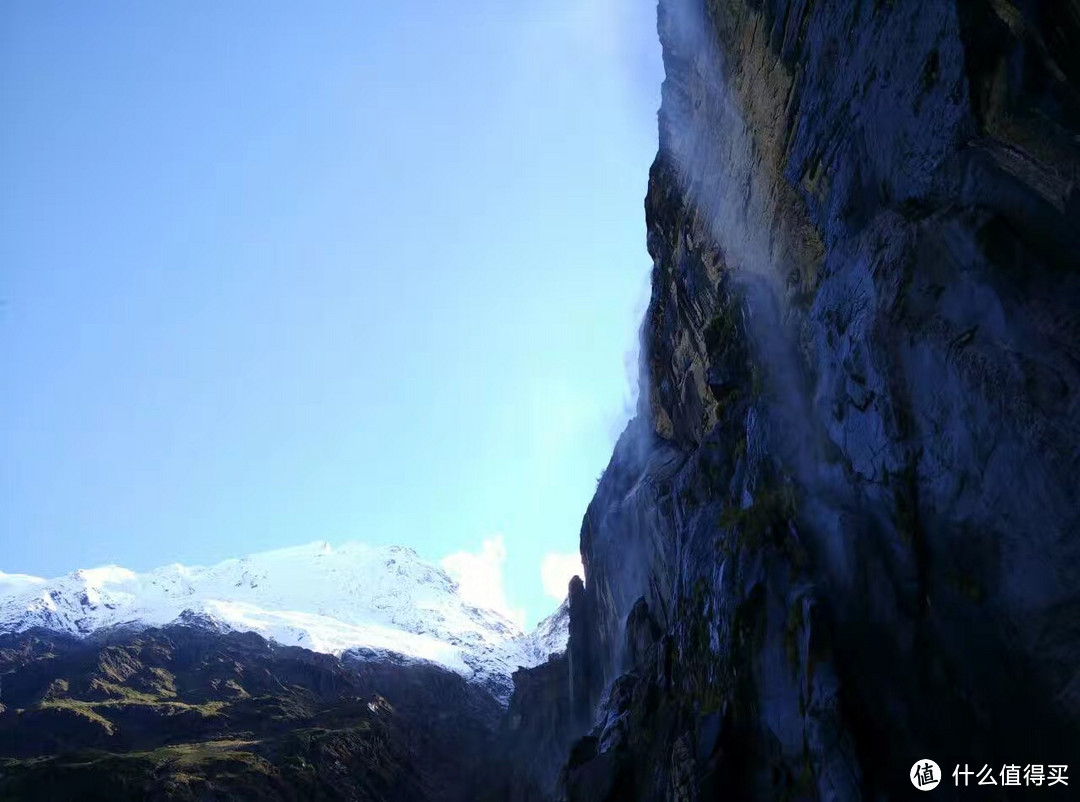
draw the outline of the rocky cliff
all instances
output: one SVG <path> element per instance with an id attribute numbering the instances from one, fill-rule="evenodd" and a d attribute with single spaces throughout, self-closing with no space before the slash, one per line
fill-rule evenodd
<path id="1" fill-rule="evenodd" d="M 559 793 L 570 800 L 838 799 L 895 798 L 913 792 L 908 775 L 917 758 L 934 758 L 948 774 L 937 795 L 955 795 L 953 765 L 1066 764 L 1080 752 L 1080 205 L 1080 3 L 991 0 L 822 3 L 811 0 L 660 0 L 658 25 L 665 61 L 659 145 L 645 201 L 653 293 L 642 331 L 642 404 L 620 441 L 584 519 L 580 544 L 587 582 L 571 589 L 568 665 L 571 718 L 581 733 L 559 778 Z M 1016 797 L 1038 789 L 999 788 Z"/>
<path id="2" fill-rule="evenodd" d="M 644 200 L 653 292 L 642 330 L 641 405 L 621 437 L 583 520 L 580 549 L 586 577 L 569 585 L 567 650 L 544 660 L 546 634 L 526 649 L 541 664 L 517 671 L 506 711 L 489 688 L 434 665 L 350 660 L 195 626 L 96 631 L 81 640 L 33 629 L 0 637 L 0 798 L 293 798 L 701 802 L 714 799 L 846 800 L 906 798 L 914 761 L 932 758 L 947 772 L 937 798 L 963 796 L 950 777 L 955 765 L 1074 764 L 1080 751 L 1080 33 L 1080 2 L 1023 0 L 660 0 L 657 18 L 665 65 L 657 156 Z M 1067 796 L 1069 788 L 999 787 L 996 798 Z M 76 594 L 76 625 L 99 603 Z M 44 599 L 39 626 L 55 612 Z"/>

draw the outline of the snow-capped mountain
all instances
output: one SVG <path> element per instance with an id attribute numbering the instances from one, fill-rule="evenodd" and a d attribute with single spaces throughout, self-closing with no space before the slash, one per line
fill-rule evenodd
<path id="1" fill-rule="evenodd" d="M 25 575 L 0 573 L 0 632 L 18 632 L 37 626 L 83 636 L 110 626 L 150 626 L 198 621 L 240 631 L 254 631 L 278 643 L 366 659 L 394 658 L 435 662 L 484 685 L 505 701 L 513 687 L 509 677 L 516 668 L 544 662 L 550 652 L 565 650 L 568 629 L 565 605 L 528 634 L 497 612 L 478 608 L 463 601 L 456 583 L 438 566 L 425 562 L 411 549 L 350 543 L 335 548 L 321 542 L 224 561 L 211 567 L 191 567 L 175 564 L 141 574 L 116 566 L 79 570 L 53 581 Z"/>
<path id="2" fill-rule="evenodd" d="M 546 661 L 550 655 L 566 652 L 569 628 L 569 602 L 567 598 L 553 613 L 539 622 L 535 628 L 525 636 L 525 648 L 530 660 L 529 665 L 537 665 Z"/>

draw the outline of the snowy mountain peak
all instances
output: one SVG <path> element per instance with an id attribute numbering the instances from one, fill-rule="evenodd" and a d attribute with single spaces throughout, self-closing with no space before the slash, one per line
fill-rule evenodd
<path id="1" fill-rule="evenodd" d="M 368 660 L 385 656 L 438 663 L 486 686 L 505 701 L 513 687 L 509 677 L 516 668 L 544 662 L 550 652 L 566 648 L 566 615 L 563 607 L 528 634 L 498 612 L 475 607 L 463 601 L 458 586 L 441 567 L 424 561 L 411 548 L 377 547 L 355 542 L 335 547 L 324 540 L 309 544 L 255 554 L 203 568 L 172 564 L 141 574 L 116 565 L 78 570 L 54 580 L 0 572 L 0 631 L 15 632 L 38 626 L 82 636 L 111 626 L 155 626 L 173 623 L 209 622 L 224 628 L 256 632 L 276 642 L 334 654 L 348 653 Z"/>

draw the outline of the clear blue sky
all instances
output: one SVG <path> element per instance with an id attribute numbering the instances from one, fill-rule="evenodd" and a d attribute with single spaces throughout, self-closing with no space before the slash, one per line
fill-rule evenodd
<path id="1" fill-rule="evenodd" d="M 661 68 L 652 1 L 610 0 L 330 2 L 13 2 L 0 7 L 0 570 L 55 576 L 79 567 L 115 562 L 139 571 L 173 561 L 198 564 L 315 539 L 403 544 L 434 560 L 503 534 L 507 597 L 532 622 L 555 604 L 542 592 L 539 567 L 545 553 L 577 551 L 580 521 L 630 406 L 629 366 L 649 282 L 642 202 L 654 149 Z"/>

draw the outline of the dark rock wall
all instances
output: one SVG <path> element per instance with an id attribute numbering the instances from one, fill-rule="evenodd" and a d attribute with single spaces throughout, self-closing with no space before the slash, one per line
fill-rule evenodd
<path id="1" fill-rule="evenodd" d="M 1080 3 L 992 0 L 823 3 L 812 0 L 660 0 L 658 25 L 666 72 L 660 115 L 660 145 L 646 196 L 648 247 L 654 263 L 651 301 L 642 330 L 642 408 L 621 439 L 582 525 L 581 548 L 588 581 L 571 605 L 570 669 L 574 712 L 590 734 L 575 745 L 559 786 L 568 799 L 891 798 L 912 792 L 907 774 L 917 757 L 942 764 L 1067 763 L 1080 749 L 1080 395 Z M 955 794 L 950 776 L 937 795 Z"/>
<path id="2" fill-rule="evenodd" d="M 499 741 L 504 748 L 503 761 L 505 779 L 496 793 L 487 798 L 519 802 L 551 800 L 557 775 L 566 760 L 571 743 L 586 727 L 582 724 L 576 724 L 571 714 L 570 670 L 566 653 L 550 656 L 546 663 L 529 669 L 519 669 L 513 676 L 515 691 L 499 727 Z"/>

